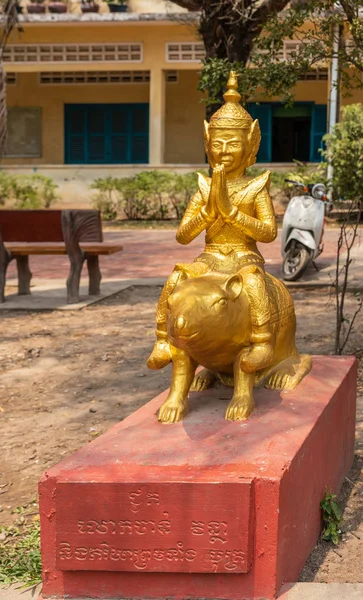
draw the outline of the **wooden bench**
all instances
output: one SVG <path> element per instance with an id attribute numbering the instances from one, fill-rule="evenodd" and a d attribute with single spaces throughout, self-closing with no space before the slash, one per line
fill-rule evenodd
<path id="1" fill-rule="evenodd" d="M 89 277 L 89 295 L 96 295 L 100 293 L 101 272 L 99 266 L 99 256 L 112 254 L 123 250 L 122 245 L 114 243 L 107 243 L 103 241 L 102 225 L 99 211 L 95 210 L 0 210 L 0 302 L 5 302 L 4 294 L 7 268 L 11 260 L 15 259 L 17 264 L 18 278 L 18 291 L 20 295 L 30 294 L 30 283 L 32 275 L 29 266 L 29 255 L 68 255 L 70 263 L 70 270 L 67 282 L 67 302 L 71 304 L 79 302 L 79 290 L 82 267 L 86 260 Z"/>

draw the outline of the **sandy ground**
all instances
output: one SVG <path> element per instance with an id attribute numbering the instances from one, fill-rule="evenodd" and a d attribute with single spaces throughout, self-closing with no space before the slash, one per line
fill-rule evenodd
<path id="1" fill-rule="evenodd" d="M 0 420 L 1 430 L 0 453 L 0 523 L 7 524 L 14 520 L 11 510 L 36 498 L 37 482 L 43 471 L 114 425 L 167 387 L 170 379 L 170 368 L 156 372 L 149 372 L 144 364 L 154 342 L 154 325 L 155 305 L 161 289 L 150 287 L 146 288 L 132 288 L 89 308 L 75 312 L 47 312 L 35 314 L 23 312 L 2 312 L 2 340 L 0 346 Z M 326 543 L 319 543 L 302 574 L 302 581 L 331 582 L 363 582 L 362 517 L 363 486 L 359 477 L 362 453 L 358 451 L 354 467 L 343 489 L 341 500 L 345 506 L 344 526 L 345 538 L 336 550 Z M 332 351 L 334 327 L 334 307 L 325 291 L 294 291 L 298 323 L 298 344 L 301 351 L 326 355 Z M 345 353 L 361 356 L 359 394 L 363 396 L 363 314 L 362 312 Z M 355 300 L 350 299 L 347 308 L 352 310 Z M 363 406 L 358 415 L 363 421 Z"/>

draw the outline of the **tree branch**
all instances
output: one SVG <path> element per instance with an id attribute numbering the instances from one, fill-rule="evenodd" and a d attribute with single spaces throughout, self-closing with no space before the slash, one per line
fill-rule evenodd
<path id="1" fill-rule="evenodd" d="M 354 20 L 354 19 L 358 18 L 358 7 L 354 6 L 352 1 L 350 0 L 340 0 L 340 4 L 342 7 L 350 24 L 352 24 Z"/>
<path id="2" fill-rule="evenodd" d="M 271 16 L 276 14 L 283 10 L 289 3 L 289 0 L 266 0 L 259 4 L 256 9 L 251 16 L 251 20 L 255 22 L 255 27 L 260 28 Z"/>
<path id="3" fill-rule="evenodd" d="M 202 10 L 203 0 L 173 0 L 174 3 L 183 8 L 185 8 L 190 11 L 198 11 Z"/>

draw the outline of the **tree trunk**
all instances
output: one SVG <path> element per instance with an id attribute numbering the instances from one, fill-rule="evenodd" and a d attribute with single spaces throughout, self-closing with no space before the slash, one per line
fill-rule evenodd
<path id="1" fill-rule="evenodd" d="M 237 62 L 242 65 L 246 65 L 249 59 L 253 44 L 249 29 L 250 23 L 241 21 L 236 17 L 234 20 L 232 13 L 226 18 L 226 10 L 222 1 L 217 9 L 215 4 L 207 2 L 202 13 L 199 31 L 204 43 L 206 54 L 206 60 L 213 58 L 226 59 L 229 63 L 233 63 Z M 209 121 L 211 117 L 220 107 L 223 102 L 223 95 L 226 90 L 222 87 L 216 97 L 218 101 L 207 106 L 206 113 L 207 120 Z"/>

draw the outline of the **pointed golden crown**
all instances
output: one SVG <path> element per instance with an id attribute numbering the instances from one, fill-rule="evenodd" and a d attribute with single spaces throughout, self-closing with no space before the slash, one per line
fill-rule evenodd
<path id="1" fill-rule="evenodd" d="M 249 114 L 240 104 L 241 96 L 238 92 L 238 78 L 237 73 L 231 70 L 227 85 L 227 90 L 224 95 L 225 104 L 216 112 L 213 115 L 210 120 L 209 128 L 216 129 L 226 129 L 224 128 L 241 129 L 250 128 L 253 122 L 252 118 Z"/>

